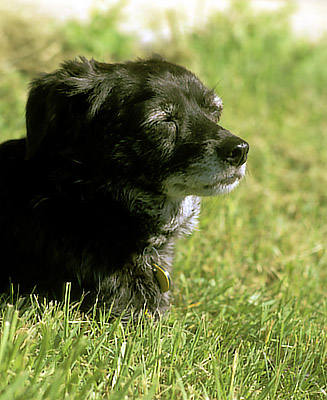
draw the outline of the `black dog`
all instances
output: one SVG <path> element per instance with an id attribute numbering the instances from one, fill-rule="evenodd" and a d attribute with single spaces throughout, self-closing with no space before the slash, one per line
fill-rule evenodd
<path id="1" fill-rule="evenodd" d="M 10 282 L 20 285 L 20 290 L 27 291 L 36 287 L 38 291 L 61 295 L 64 282 L 70 281 L 77 294 L 87 292 L 93 302 L 96 298 L 112 308 L 112 315 L 119 315 L 126 309 L 125 317 L 146 309 L 153 314 L 161 313 L 168 307 L 171 266 L 175 239 L 191 232 L 196 224 L 200 203 L 199 196 L 209 196 L 227 192 L 233 189 L 244 175 L 249 144 L 217 124 L 221 115 L 222 105 L 220 98 L 207 88 L 188 70 L 158 58 L 122 64 L 108 64 L 82 59 L 64 63 L 60 70 L 44 75 L 32 82 L 26 109 L 27 139 L 7 141 L 0 148 L 0 290 L 6 291 Z"/>

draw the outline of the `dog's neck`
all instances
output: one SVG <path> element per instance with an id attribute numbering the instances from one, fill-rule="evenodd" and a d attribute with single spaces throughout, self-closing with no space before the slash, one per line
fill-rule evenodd
<path id="1" fill-rule="evenodd" d="M 149 218 L 155 222 L 158 230 L 165 234 L 170 234 L 176 237 L 181 237 L 191 233 L 197 225 L 197 221 L 200 210 L 200 197 L 190 195 L 183 198 L 173 198 L 163 194 L 156 194 L 144 191 L 134 188 L 124 188 L 123 193 L 120 194 L 131 213 Z"/>

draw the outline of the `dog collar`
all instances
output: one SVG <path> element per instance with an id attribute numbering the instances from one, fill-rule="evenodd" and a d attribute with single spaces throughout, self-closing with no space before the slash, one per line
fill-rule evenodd
<path id="1" fill-rule="evenodd" d="M 171 285 L 171 281 L 169 273 L 166 269 L 161 266 L 157 265 L 158 264 L 153 264 L 152 266 L 154 274 L 158 282 L 161 292 L 162 293 L 169 291 Z"/>

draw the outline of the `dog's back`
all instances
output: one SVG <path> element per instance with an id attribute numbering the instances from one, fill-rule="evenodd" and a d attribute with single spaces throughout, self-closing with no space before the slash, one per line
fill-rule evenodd
<path id="1" fill-rule="evenodd" d="M 31 291 L 36 285 L 42 292 L 53 294 L 60 299 L 64 282 L 76 280 L 77 274 L 84 283 L 83 290 L 94 289 L 102 275 L 106 275 L 122 267 L 132 253 L 140 251 L 138 241 L 142 241 L 143 222 L 130 214 L 127 209 L 110 196 L 99 197 L 95 194 L 84 202 L 79 188 L 74 188 L 72 181 L 75 177 L 73 167 L 50 159 L 25 160 L 26 150 L 26 139 L 8 141 L 0 146 L 0 249 L 1 259 L 0 266 L 1 276 L 0 287 L 2 291 L 8 288 L 8 282 L 19 283 L 21 292 Z M 67 184 L 69 193 L 64 191 Z"/>

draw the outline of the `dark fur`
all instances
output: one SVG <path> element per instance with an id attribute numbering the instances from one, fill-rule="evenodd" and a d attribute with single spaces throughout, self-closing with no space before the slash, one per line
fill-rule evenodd
<path id="1" fill-rule="evenodd" d="M 199 210 L 199 196 L 219 194 L 233 189 L 244 174 L 248 144 L 218 125 L 222 107 L 220 99 L 185 68 L 157 59 L 119 64 L 107 64 L 82 59 L 64 63 L 60 70 L 44 75 L 32 82 L 26 109 L 27 139 L 4 142 L 0 148 L 0 290 L 7 291 L 9 282 L 20 285 L 21 291 L 27 291 L 36 286 L 38 291 L 50 293 L 60 297 L 64 281 L 71 281 L 73 290 L 77 295 L 87 291 L 92 302 L 97 298 L 112 307 L 112 315 L 119 315 L 127 308 L 126 317 L 133 310 L 136 314 L 145 308 L 154 314 L 165 311 L 169 303 L 169 292 L 162 294 L 152 268 L 153 263 L 159 263 L 171 272 L 174 239 L 191 232 L 195 225 Z"/>

